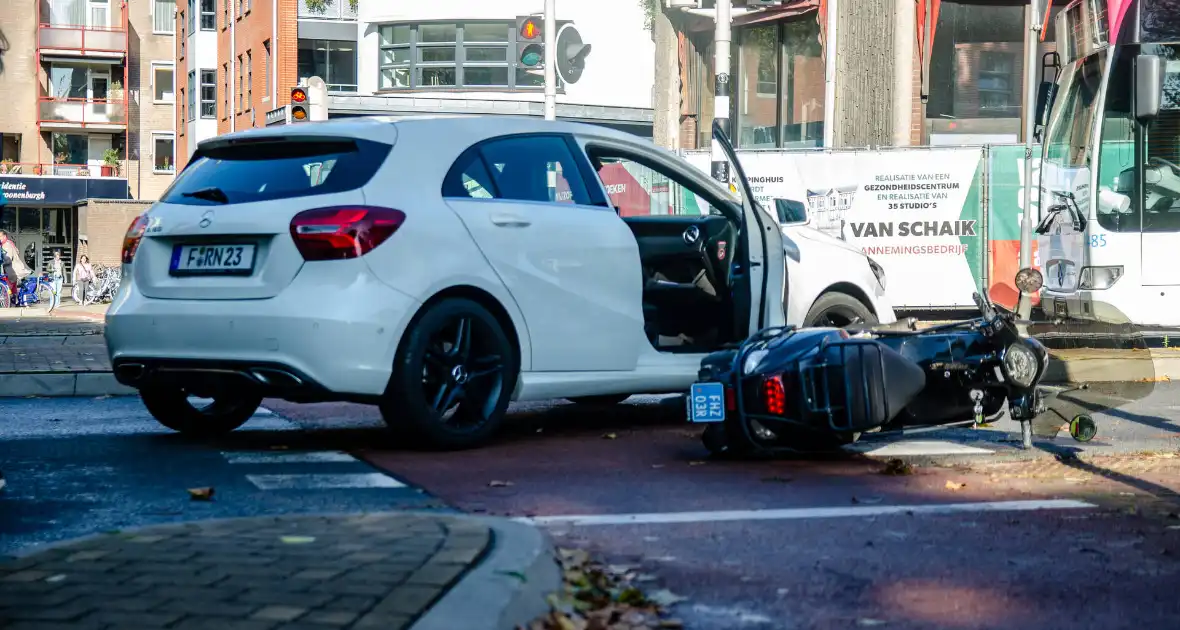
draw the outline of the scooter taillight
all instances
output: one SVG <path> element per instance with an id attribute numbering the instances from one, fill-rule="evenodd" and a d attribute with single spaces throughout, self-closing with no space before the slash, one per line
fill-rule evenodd
<path id="1" fill-rule="evenodd" d="M 780 375 L 768 376 L 763 380 L 762 389 L 763 398 L 767 412 L 773 415 L 785 415 L 786 399 L 786 394 L 784 384 Z"/>

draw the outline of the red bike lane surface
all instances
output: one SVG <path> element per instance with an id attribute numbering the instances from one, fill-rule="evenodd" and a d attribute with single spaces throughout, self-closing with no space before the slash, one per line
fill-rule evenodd
<path id="1" fill-rule="evenodd" d="M 855 456 L 769 461 L 723 462 L 707 460 L 696 429 L 682 423 L 683 407 L 645 403 L 594 409 L 559 403 L 514 407 L 511 426 L 499 440 L 483 448 L 452 454 L 407 450 L 381 428 L 377 411 L 353 405 L 290 405 L 267 402 L 270 408 L 379 467 L 454 506 L 471 512 L 520 517 L 643 515 L 692 512 L 681 524 L 595 525 L 545 524 L 559 545 L 583 547 L 609 562 L 633 565 L 655 577 L 649 588 L 665 588 L 688 599 L 674 608 L 689 628 L 851 628 L 883 625 L 906 628 L 1173 628 L 1180 604 L 1173 591 L 1180 582 L 1180 528 L 1180 520 L 1162 521 L 1134 516 L 1105 507 L 1016 512 L 928 514 L 919 506 L 912 513 L 868 514 L 894 507 L 1136 494 L 1176 489 L 1176 474 L 1158 475 L 1136 487 L 1134 477 L 1071 479 L 1072 469 L 1046 476 L 921 467 L 906 475 L 882 475 L 883 464 Z M 843 516 L 820 518 L 814 508 L 837 508 Z M 793 510 L 763 521 L 767 510 Z M 719 516 L 725 510 L 750 510 L 751 514 Z"/>

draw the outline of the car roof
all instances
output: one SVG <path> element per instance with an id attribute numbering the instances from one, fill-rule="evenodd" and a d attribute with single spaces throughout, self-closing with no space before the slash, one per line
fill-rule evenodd
<path id="1" fill-rule="evenodd" d="M 657 149 L 666 151 L 645 138 L 599 125 L 559 120 L 549 121 L 537 117 L 492 115 L 426 115 L 405 117 L 391 116 L 373 116 L 338 118 L 308 123 L 289 124 L 247 129 L 217 136 L 201 143 L 220 143 L 239 139 L 288 136 L 294 134 L 343 136 L 360 139 L 370 139 L 395 144 L 398 138 L 404 135 L 416 140 L 428 138 L 433 148 L 467 147 L 486 139 L 508 135 L 531 133 L 562 133 L 632 144 L 648 150 Z"/>

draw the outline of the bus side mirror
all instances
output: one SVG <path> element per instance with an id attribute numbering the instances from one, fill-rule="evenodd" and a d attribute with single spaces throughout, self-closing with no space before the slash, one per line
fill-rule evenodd
<path id="1" fill-rule="evenodd" d="M 1039 127 L 1044 127 L 1047 123 L 1048 116 L 1054 101 L 1057 94 L 1057 87 L 1056 83 L 1046 81 L 1042 81 L 1039 87 L 1037 97 L 1035 115 L 1035 124 Z"/>
<path id="2" fill-rule="evenodd" d="M 1160 57 L 1153 55 L 1141 54 L 1136 57 L 1135 72 L 1135 103 L 1136 117 L 1140 123 L 1147 123 L 1154 119 L 1158 114 L 1161 108 L 1163 79 L 1163 68 Z"/>

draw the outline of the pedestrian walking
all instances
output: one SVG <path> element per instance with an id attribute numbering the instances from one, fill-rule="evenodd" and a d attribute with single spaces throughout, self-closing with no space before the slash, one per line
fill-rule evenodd
<path id="1" fill-rule="evenodd" d="M 90 294 L 94 277 L 94 271 L 87 255 L 83 254 L 78 257 L 74 272 L 73 293 L 75 301 L 80 304 L 84 304 L 86 300 L 86 296 Z"/>
<path id="2" fill-rule="evenodd" d="M 3 253 L 2 257 L 3 273 L 7 278 L 10 294 L 9 299 L 15 302 L 22 281 L 31 274 L 31 271 L 21 258 L 17 245 L 5 231 L 0 230 L 0 249 Z"/>
<path id="3" fill-rule="evenodd" d="M 64 280 L 64 263 L 61 258 L 61 249 L 55 249 L 53 253 L 53 258 L 50 264 L 49 272 L 51 279 L 52 294 L 50 298 L 50 303 L 48 311 L 48 315 L 54 315 L 56 309 L 60 306 L 61 296 Z"/>

